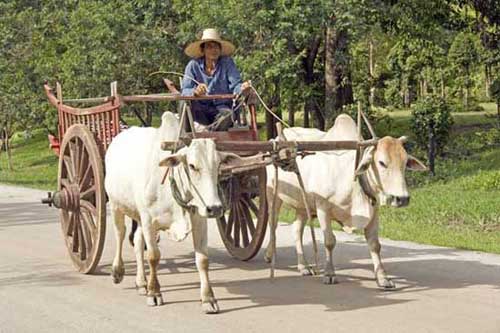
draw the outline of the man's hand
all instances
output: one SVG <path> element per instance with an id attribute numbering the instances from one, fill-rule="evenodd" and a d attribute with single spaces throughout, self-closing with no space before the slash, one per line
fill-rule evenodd
<path id="1" fill-rule="evenodd" d="M 195 88 L 194 92 L 194 96 L 199 96 L 206 95 L 207 91 L 207 85 L 202 83 Z"/>
<path id="2" fill-rule="evenodd" d="M 241 92 L 243 93 L 247 93 L 251 86 L 251 81 L 246 81 L 242 83 L 241 88 Z"/>

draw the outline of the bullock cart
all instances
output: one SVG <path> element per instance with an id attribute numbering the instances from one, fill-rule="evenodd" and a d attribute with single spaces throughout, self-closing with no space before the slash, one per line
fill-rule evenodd
<path id="1" fill-rule="evenodd" d="M 104 155 L 113 138 L 120 133 L 120 108 L 126 104 L 140 102 L 185 101 L 208 99 L 233 99 L 233 106 L 238 96 L 230 95 L 212 95 L 199 97 L 181 96 L 169 81 L 165 80 L 170 93 L 123 96 L 118 94 L 116 82 L 111 83 L 111 96 L 94 98 L 74 99 L 63 99 L 61 84 L 57 83 L 55 92 L 47 83 L 44 87 L 48 100 L 58 111 L 58 137 L 49 136 L 50 146 L 59 157 L 57 190 L 41 201 L 59 209 L 61 226 L 67 249 L 73 264 L 78 271 L 85 274 L 93 273 L 102 255 L 106 231 L 106 194 L 104 188 Z M 261 247 L 266 231 L 268 216 L 268 201 L 266 197 L 266 166 L 272 163 L 282 166 L 299 157 L 315 151 L 341 149 L 360 149 L 364 146 L 374 144 L 375 140 L 360 142 L 354 141 L 332 142 L 291 142 L 285 141 L 259 142 L 258 137 L 255 105 L 244 104 L 243 120 L 238 119 L 235 127 L 225 131 L 195 132 L 189 108 L 184 108 L 181 118 L 182 125 L 190 129 L 179 135 L 179 141 L 162 143 L 162 149 L 175 150 L 195 138 L 213 138 L 219 150 L 236 153 L 242 157 L 242 163 L 227 169 L 220 170 L 220 189 L 227 212 L 217 220 L 220 235 L 227 250 L 234 257 L 240 260 L 249 260 L 255 256 Z"/>

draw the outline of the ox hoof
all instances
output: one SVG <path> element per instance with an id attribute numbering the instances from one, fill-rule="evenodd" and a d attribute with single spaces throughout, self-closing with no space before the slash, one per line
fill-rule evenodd
<path id="1" fill-rule="evenodd" d="M 150 306 L 159 306 L 163 305 L 163 300 L 161 294 L 157 295 L 148 295 L 147 298 L 147 305 Z"/>
<path id="2" fill-rule="evenodd" d="M 124 275 L 124 267 L 112 267 L 112 271 L 111 274 L 113 281 L 114 284 L 118 284 L 123 281 Z"/>
<path id="3" fill-rule="evenodd" d="M 309 276 L 314 275 L 314 272 L 312 268 L 308 266 L 305 266 L 299 265 L 298 269 L 301 275 L 304 276 Z"/>
<path id="4" fill-rule="evenodd" d="M 147 287 L 145 285 L 141 286 L 140 286 L 136 284 L 136 291 L 138 294 L 138 295 L 142 296 L 146 296 L 147 294 Z"/>
<path id="5" fill-rule="evenodd" d="M 269 256 L 268 255 L 266 252 L 264 255 L 264 261 L 267 263 L 271 263 L 272 259 L 272 258 L 273 257 Z"/>
<path id="6" fill-rule="evenodd" d="M 377 284 L 380 289 L 385 290 L 392 290 L 396 288 L 396 287 L 395 283 L 391 280 L 387 278 L 382 278 L 384 279 L 377 280 Z"/>
<path id="7" fill-rule="evenodd" d="M 323 279 L 323 283 L 329 285 L 337 284 L 338 282 L 338 281 L 336 276 L 324 276 Z"/>
<path id="8" fill-rule="evenodd" d="M 217 301 L 214 299 L 212 299 L 201 303 L 202 309 L 202 311 L 206 314 L 215 314 L 219 312 L 219 307 Z"/>

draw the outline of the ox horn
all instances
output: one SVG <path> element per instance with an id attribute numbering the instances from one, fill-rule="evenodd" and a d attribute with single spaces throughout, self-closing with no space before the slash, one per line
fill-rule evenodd
<path id="1" fill-rule="evenodd" d="M 408 141 L 408 137 L 406 136 L 402 136 L 397 139 L 403 143 L 409 142 Z"/>

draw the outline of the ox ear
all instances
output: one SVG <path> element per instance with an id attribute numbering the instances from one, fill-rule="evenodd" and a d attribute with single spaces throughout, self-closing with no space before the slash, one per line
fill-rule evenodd
<path id="1" fill-rule="evenodd" d="M 364 152 L 358 167 L 355 172 L 355 176 L 358 176 L 366 172 L 368 169 L 373 160 L 374 156 L 375 147 L 374 146 L 370 146 L 364 150 Z"/>
<path id="2" fill-rule="evenodd" d="M 416 158 L 410 155 L 408 155 L 407 163 L 406 166 L 409 170 L 416 171 L 428 171 L 428 169 L 425 165 L 425 164 L 420 161 Z"/>
<path id="3" fill-rule="evenodd" d="M 175 155 L 171 155 L 165 158 L 160 161 L 159 166 L 166 167 L 174 167 L 180 164 L 181 163 L 186 162 L 186 156 L 183 154 L 173 154 Z"/>
<path id="4" fill-rule="evenodd" d="M 235 165 L 239 164 L 244 160 L 238 155 L 233 153 L 219 152 L 220 164 L 229 165 Z"/>

